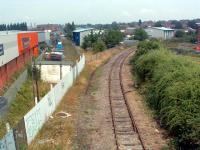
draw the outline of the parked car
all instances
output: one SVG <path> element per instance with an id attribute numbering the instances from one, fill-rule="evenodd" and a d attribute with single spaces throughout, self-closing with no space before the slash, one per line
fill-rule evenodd
<path id="1" fill-rule="evenodd" d="M 4 97 L 0 96 L 0 108 L 4 107 L 7 103 L 7 99 Z"/>

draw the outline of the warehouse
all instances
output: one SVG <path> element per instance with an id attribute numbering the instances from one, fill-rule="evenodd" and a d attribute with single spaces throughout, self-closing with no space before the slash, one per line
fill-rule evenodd
<path id="1" fill-rule="evenodd" d="M 43 43 L 44 41 L 48 46 L 50 43 L 50 32 L 48 31 L 38 31 L 38 41 L 39 43 Z"/>
<path id="2" fill-rule="evenodd" d="M 80 46 L 82 45 L 83 41 L 85 36 L 89 35 L 91 32 L 92 31 L 95 29 L 91 28 L 84 28 L 82 29 L 78 29 L 73 31 L 73 40 L 75 44 L 75 45 Z"/>
<path id="3" fill-rule="evenodd" d="M 166 39 L 170 39 L 174 37 L 174 30 L 169 28 L 161 27 L 149 27 L 146 29 L 145 30 L 151 39 L 152 38 L 157 38 Z"/>
<path id="4" fill-rule="evenodd" d="M 2 89 L 9 80 L 11 79 L 13 74 L 21 69 L 31 60 L 32 56 L 38 57 L 38 33 L 36 32 L 12 32 L 8 31 L 10 32 L 1 32 L 0 35 L 0 87 L 1 91 Z"/>

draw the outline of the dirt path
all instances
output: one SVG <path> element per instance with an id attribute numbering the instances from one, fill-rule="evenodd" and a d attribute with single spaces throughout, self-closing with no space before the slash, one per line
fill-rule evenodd
<path id="1" fill-rule="evenodd" d="M 87 95 L 85 95 L 82 99 L 82 109 L 81 107 L 82 112 L 78 114 L 80 114 L 78 125 L 78 134 L 80 137 L 80 139 L 84 139 L 83 141 L 77 140 L 79 141 L 79 145 L 76 149 L 81 149 L 102 150 L 114 150 L 116 149 L 115 144 L 115 140 L 113 135 L 112 124 L 110 106 L 108 98 L 108 79 L 110 66 L 107 64 L 97 70 L 93 79 L 91 82 L 91 86 Z"/>
<path id="2" fill-rule="evenodd" d="M 97 71 L 91 82 L 91 86 L 87 95 L 83 96 L 81 101 L 79 117 L 77 124 L 77 134 L 78 136 L 76 140 L 77 141 L 75 149 L 107 150 L 112 150 L 116 149 L 114 136 L 113 132 L 110 107 L 108 95 L 108 79 L 110 68 L 111 70 L 109 63 L 115 58 L 113 57 L 108 63 L 99 69 Z M 159 128 L 159 127 L 151 115 L 152 113 L 148 108 L 145 103 L 142 97 L 133 87 L 132 75 L 130 71 L 130 67 L 128 64 L 129 59 L 127 59 L 123 68 L 123 78 L 124 84 L 126 91 L 130 91 L 127 94 L 128 102 L 130 103 L 132 112 L 135 118 L 137 126 L 145 145 L 147 149 L 155 150 L 159 150 L 163 148 L 167 147 L 167 140 L 164 139 L 163 135 L 164 131 Z"/>

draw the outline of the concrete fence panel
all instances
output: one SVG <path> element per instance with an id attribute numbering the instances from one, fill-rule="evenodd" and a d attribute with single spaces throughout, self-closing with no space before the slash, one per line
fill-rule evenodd
<path id="1" fill-rule="evenodd" d="M 65 94 L 68 90 L 73 84 L 74 77 L 76 78 L 80 72 L 81 72 L 84 67 L 85 63 L 85 59 L 84 55 L 83 55 L 78 63 L 72 68 L 70 70 L 51 90 L 42 100 L 24 116 L 24 120 L 25 124 L 27 139 L 27 143 L 30 144 L 37 134 L 42 127 L 44 123 L 48 120 L 49 116 L 53 113 Z"/>
<path id="2" fill-rule="evenodd" d="M 0 150 L 16 150 L 14 136 L 13 134 L 13 130 L 10 130 L 4 137 L 1 141 L 0 139 Z"/>
<path id="3" fill-rule="evenodd" d="M 9 131 L 6 135 L 1 141 L 0 139 L 0 150 L 12 150 L 21 149 L 21 145 L 26 147 L 31 143 L 38 133 L 42 127 L 43 125 L 49 118 L 53 113 L 65 94 L 73 84 L 74 81 L 83 69 L 85 65 L 85 57 L 83 54 L 80 58 L 79 62 L 72 68 L 70 68 L 70 71 L 50 90 L 40 101 L 36 106 L 31 109 L 17 125 L 14 129 L 14 133 L 13 130 Z"/>

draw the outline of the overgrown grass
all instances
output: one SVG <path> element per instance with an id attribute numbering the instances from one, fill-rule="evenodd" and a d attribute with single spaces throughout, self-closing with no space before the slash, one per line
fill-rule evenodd
<path id="1" fill-rule="evenodd" d="M 19 91 L 17 95 L 16 94 L 16 99 L 12 102 L 8 109 L 8 112 L 6 116 L 0 120 L 0 136 L 1 138 L 5 135 L 6 131 L 5 125 L 7 122 L 12 126 L 10 127 L 14 127 L 23 117 L 35 104 L 35 102 L 33 96 L 33 92 L 32 83 L 31 79 L 28 79 L 22 86 Z M 39 88 L 40 98 L 42 98 L 50 89 L 50 85 L 41 81 L 39 81 Z"/>
<path id="2" fill-rule="evenodd" d="M 147 101 L 151 107 L 155 110 L 161 125 L 166 128 L 173 137 L 176 144 L 183 149 L 195 149 L 200 148 L 200 69 L 199 65 L 187 57 L 178 56 L 170 52 L 166 49 L 161 46 L 152 48 L 150 42 L 142 43 L 144 45 L 139 47 L 136 53 L 136 57 L 132 58 L 133 70 L 137 74 L 139 81 L 138 83 L 149 83 L 146 89 L 147 97 Z M 149 50 L 142 53 L 140 51 L 144 51 L 143 47 L 149 47 Z"/>

